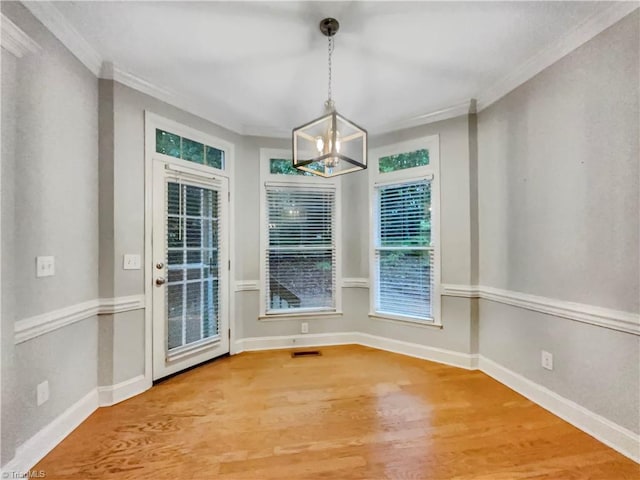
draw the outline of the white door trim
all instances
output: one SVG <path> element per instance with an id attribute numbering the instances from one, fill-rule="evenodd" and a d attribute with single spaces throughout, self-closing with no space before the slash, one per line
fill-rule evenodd
<path id="1" fill-rule="evenodd" d="M 229 305 L 230 297 L 229 293 L 230 283 L 228 266 L 229 260 L 228 211 L 228 179 L 221 176 L 201 175 L 197 172 L 176 171 L 162 158 L 156 158 L 153 165 L 154 171 L 154 195 L 159 194 L 154 198 L 153 215 L 153 264 L 151 268 L 151 280 L 154 285 L 156 279 L 162 277 L 166 280 L 169 274 L 167 265 L 163 265 L 161 272 L 154 266 L 158 262 L 166 263 L 166 227 L 167 209 L 166 190 L 169 182 L 182 186 L 190 186 L 218 192 L 218 273 L 219 297 L 217 325 L 218 329 L 218 336 L 203 339 L 177 348 L 170 353 L 167 349 L 167 319 L 166 303 L 167 285 L 153 287 L 152 311 L 153 315 L 152 335 L 153 351 L 153 380 L 159 379 L 229 352 Z"/>
<path id="2" fill-rule="evenodd" d="M 229 243 L 228 256 L 231 261 L 231 267 L 229 271 L 229 283 L 235 279 L 235 209 L 234 182 L 235 160 L 235 145 L 230 142 L 216 137 L 145 110 L 144 114 L 145 150 L 144 164 L 145 174 L 144 197 L 145 212 L 144 219 L 145 228 L 144 241 L 144 282 L 145 304 L 145 366 L 144 375 L 147 382 L 152 382 L 153 376 L 153 340 L 152 335 L 153 327 L 152 304 L 153 281 L 149 276 L 153 266 L 152 245 L 153 201 L 152 195 L 153 189 L 153 165 L 154 157 L 161 154 L 155 154 L 155 129 L 160 128 L 221 149 L 225 151 L 225 170 L 217 170 L 193 164 L 188 167 L 205 172 L 214 172 L 219 176 L 228 178 L 229 205 L 228 210 L 228 233 Z M 229 326 L 231 335 L 230 342 L 230 353 L 234 354 L 234 347 L 236 340 L 235 309 L 233 290 L 230 283 L 228 290 L 228 304 Z M 182 160 L 173 160 L 169 157 L 163 156 L 168 163 L 185 166 Z"/>

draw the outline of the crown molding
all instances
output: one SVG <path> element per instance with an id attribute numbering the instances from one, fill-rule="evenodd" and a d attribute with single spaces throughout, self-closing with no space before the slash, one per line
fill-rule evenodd
<path id="1" fill-rule="evenodd" d="M 111 62 L 106 61 L 102 63 L 99 78 L 116 81 L 129 87 L 156 98 L 170 103 L 175 100 L 177 94 L 168 88 L 156 85 L 152 83 L 120 68 Z"/>
<path id="2" fill-rule="evenodd" d="M 78 31 L 68 22 L 64 16 L 54 5 L 52 1 L 23 1 L 22 4 L 56 37 L 95 75 L 98 76 L 102 66 L 102 59 L 100 55 Z"/>
<path id="3" fill-rule="evenodd" d="M 292 129 L 285 129 L 277 127 L 267 126 L 243 125 L 241 131 L 242 135 L 258 137 L 281 138 L 285 138 L 290 139 L 292 135 Z"/>
<path id="4" fill-rule="evenodd" d="M 32 39 L 5 15 L 1 13 L 1 35 L 0 42 L 1 46 L 18 58 L 20 58 L 30 53 L 36 53 L 42 48 Z"/>
<path id="5" fill-rule="evenodd" d="M 232 119 L 227 115 L 221 118 L 218 110 L 204 104 L 199 100 L 157 85 L 134 74 L 121 69 L 109 62 L 104 62 L 100 55 L 89 43 L 65 18 L 52 1 L 22 1 L 23 5 L 55 35 L 81 62 L 98 77 L 113 80 L 216 124 L 237 134 L 243 135 L 278 138 L 290 138 L 290 130 L 269 126 L 256 126 L 243 124 L 239 119 Z M 375 126 L 369 129 L 370 134 L 380 134 L 423 125 L 481 111 L 600 33 L 640 7 L 640 2 L 635 1 L 623 2 L 612 2 L 609 7 L 596 13 L 572 30 L 553 45 L 539 52 L 477 96 L 477 102 L 473 99 L 405 119 Z M 2 41 L 4 46 L 4 30 Z"/>
<path id="6" fill-rule="evenodd" d="M 457 117 L 475 112 L 475 99 L 471 99 L 466 101 L 459 103 L 430 112 L 416 115 L 406 119 L 378 125 L 367 129 L 370 134 L 377 135 L 428 124 Z M 284 138 L 291 138 L 291 130 L 287 130 L 275 127 L 248 126 L 244 125 L 242 129 L 241 134 L 259 137 Z"/>
<path id="7" fill-rule="evenodd" d="M 475 105 L 475 99 L 470 99 L 450 106 L 444 107 L 434 111 L 413 116 L 409 118 L 379 125 L 369 129 L 370 133 L 375 134 L 380 134 L 387 133 L 403 129 L 415 127 L 453 118 L 471 113 L 474 113 Z"/>
<path id="8" fill-rule="evenodd" d="M 598 12 L 570 31 L 557 42 L 547 48 L 540 51 L 513 70 L 507 75 L 482 92 L 478 95 L 477 110 L 480 111 L 489 106 L 542 71 L 570 53 L 635 10 L 640 7 L 640 2 L 636 1 L 626 2 L 612 2 L 609 7 Z"/>
<path id="9" fill-rule="evenodd" d="M 164 86 L 160 86 L 119 67 L 112 62 L 104 61 L 100 73 L 99 78 L 115 81 L 140 92 L 209 121 L 229 130 L 237 134 L 245 135 L 241 124 L 228 116 L 223 119 L 219 117 L 219 113 L 214 113 L 213 109 L 208 108 L 195 98 L 183 95 L 178 92 Z"/>

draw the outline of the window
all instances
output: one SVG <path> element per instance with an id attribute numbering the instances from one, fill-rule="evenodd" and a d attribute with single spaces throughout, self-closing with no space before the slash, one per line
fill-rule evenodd
<path id="1" fill-rule="evenodd" d="M 300 174 L 285 157 L 291 152 L 262 149 L 261 153 L 263 188 L 262 216 L 263 228 L 261 241 L 262 249 L 261 314 L 265 316 L 329 313 L 336 313 L 339 309 L 338 268 L 339 258 L 336 240 L 339 236 L 337 216 L 339 196 L 335 181 Z"/>
<path id="2" fill-rule="evenodd" d="M 384 173 L 416 167 L 429 165 L 429 151 L 426 149 L 420 149 L 412 152 L 396 154 L 379 158 L 378 165 L 378 170 L 380 173 Z"/>
<path id="3" fill-rule="evenodd" d="M 156 152 L 177 158 L 219 169 L 224 169 L 225 159 L 225 152 L 219 149 L 160 129 L 156 129 Z"/>
<path id="4" fill-rule="evenodd" d="M 299 175 L 312 176 L 312 173 L 299 170 L 293 167 L 291 160 L 278 158 L 270 158 L 269 161 L 269 173 L 275 175 Z"/>
<path id="5" fill-rule="evenodd" d="M 371 300 L 372 315 L 401 320 L 439 324 L 439 251 L 437 239 L 438 198 L 437 179 L 437 138 L 430 137 L 416 142 L 391 146 L 373 155 L 373 161 L 377 162 L 372 181 L 372 200 L 373 204 L 371 264 L 372 279 Z M 416 145 L 422 148 L 409 148 Z"/>

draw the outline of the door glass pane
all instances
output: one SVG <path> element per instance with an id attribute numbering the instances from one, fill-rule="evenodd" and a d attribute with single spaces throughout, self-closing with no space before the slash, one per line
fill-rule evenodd
<path id="1" fill-rule="evenodd" d="M 201 291 L 201 282 L 191 282 L 187 284 L 187 293 L 186 332 L 186 344 L 200 340 L 202 338 L 201 331 L 202 318 L 201 313 L 202 302 Z"/>
<path id="2" fill-rule="evenodd" d="M 218 191 L 205 188 L 168 182 L 167 187 L 167 253 L 168 283 L 166 292 L 168 332 L 167 346 L 169 352 L 217 336 L 219 332 L 218 323 L 219 302 L 218 277 Z"/>
<path id="3" fill-rule="evenodd" d="M 169 350 L 178 347 L 182 345 L 182 317 L 183 307 L 182 309 L 183 289 L 181 284 L 174 284 L 167 287 L 167 299 L 168 307 L 167 311 L 168 321 L 168 346 Z"/>

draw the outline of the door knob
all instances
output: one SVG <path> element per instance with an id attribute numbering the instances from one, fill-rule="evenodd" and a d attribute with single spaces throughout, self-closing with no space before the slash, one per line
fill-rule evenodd
<path id="1" fill-rule="evenodd" d="M 163 269 L 164 267 L 164 263 L 160 262 L 156 264 L 156 268 L 159 269 Z"/>
<path id="2" fill-rule="evenodd" d="M 157 286 L 160 286 L 166 283 L 166 282 L 165 278 L 161 277 L 160 277 L 156 279 L 155 282 Z"/>

